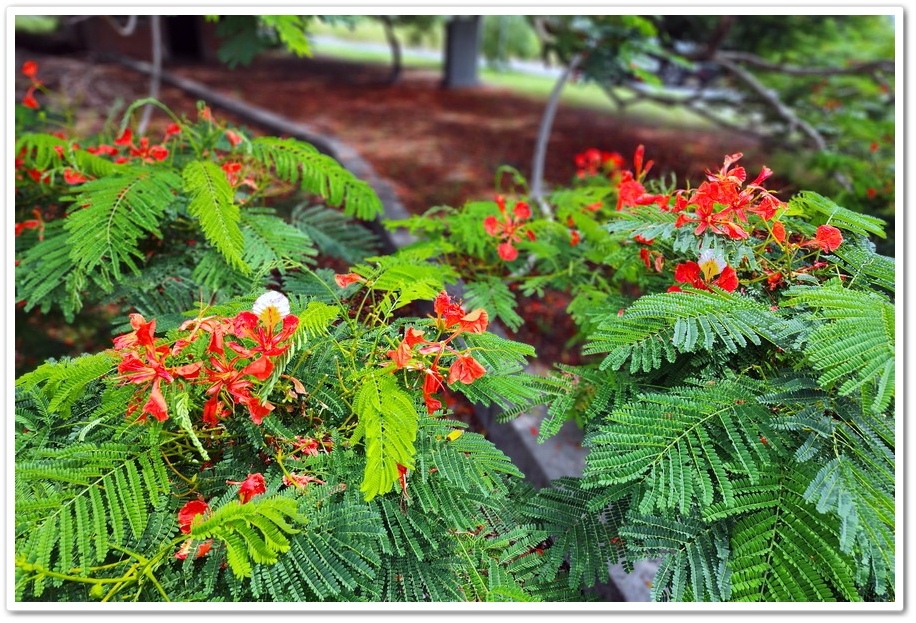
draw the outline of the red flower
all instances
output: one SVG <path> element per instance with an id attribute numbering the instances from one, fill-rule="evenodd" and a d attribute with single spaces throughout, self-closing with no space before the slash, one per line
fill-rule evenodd
<path id="1" fill-rule="evenodd" d="M 174 556 L 177 560 L 185 560 L 187 557 L 194 542 L 194 539 L 187 539 L 181 546 Z M 206 555 L 212 549 L 212 539 L 208 539 L 199 545 L 194 558 L 200 558 Z"/>
<path id="2" fill-rule="evenodd" d="M 405 340 L 400 342 L 397 348 L 387 352 L 388 357 L 395 363 L 395 369 L 399 370 L 407 366 L 413 357 L 412 348 Z"/>
<path id="3" fill-rule="evenodd" d="M 114 142 L 116 145 L 123 146 L 129 146 L 133 145 L 132 132 L 130 128 L 125 128 L 120 137 L 116 138 Z"/>
<path id="4" fill-rule="evenodd" d="M 404 343 L 405 341 L 408 346 L 412 347 L 418 344 L 427 343 L 427 340 L 423 339 L 424 332 L 416 329 L 410 326 L 405 333 Z"/>
<path id="5" fill-rule="evenodd" d="M 234 186 L 239 182 L 239 173 L 242 167 L 241 163 L 235 162 L 227 162 L 221 166 L 230 184 Z"/>
<path id="6" fill-rule="evenodd" d="M 15 223 L 15 236 L 18 237 L 24 230 L 29 229 L 35 229 L 40 228 L 42 224 L 40 220 L 32 219 L 21 222 Z"/>
<path id="7" fill-rule="evenodd" d="M 63 174 L 65 182 L 68 184 L 77 184 L 85 182 L 89 180 L 82 174 L 69 168 L 65 169 Z"/>
<path id="8" fill-rule="evenodd" d="M 481 377 L 486 373 L 486 369 L 470 355 L 459 355 L 452 364 L 449 370 L 448 383 L 453 384 L 459 381 L 465 384 L 469 384 Z"/>
<path id="9" fill-rule="evenodd" d="M 577 246 L 581 240 L 581 234 L 576 230 L 570 230 L 570 246 Z"/>
<path id="10" fill-rule="evenodd" d="M 23 63 L 21 70 L 24 75 L 29 78 L 34 80 L 36 78 L 37 74 L 39 68 L 37 62 L 30 60 L 28 60 Z"/>
<path id="11" fill-rule="evenodd" d="M 521 234 L 525 235 L 531 240 L 535 239 L 534 233 L 522 222 L 532 217 L 529 205 L 524 202 L 516 202 L 511 215 L 507 214 L 504 196 L 496 196 L 496 203 L 501 215 L 501 220 L 493 215 L 486 217 L 483 222 L 484 229 L 487 234 L 500 239 L 501 241 L 497 248 L 499 256 L 506 261 L 513 261 L 518 257 L 518 251 L 513 245 L 521 240 Z"/>
<path id="12" fill-rule="evenodd" d="M 465 311 L 459 303 L 454 302 L 446 292 L 442 291 L 437 296 L 433 303 L 434 311 L 436 314 L 438 325 L 443 328 L 447 328 L 459 322 L 465 315 Z"/>
<path id="13" fill-rule="evenodd" d="M 231 146 L 234 147 L 238 146 L 242 142 L 242 138 L 235 132 L 230 130 L 226 130 L 225 134 Z"/>
<path id="14" fill-rule="evenodd" d="M 280 332 L 275 335 L 273 326 L 265 326 L 253 312 L 243 311 L 238 314 L 233 321 L 233 328 L 235 335 L 253 340 L 256 344 L 250 349 L 233 342 L 228 345 L 234 350 L 245 357 L 250 357 L 257 352 L 266 357 L 274 357 L 284 353 L 289 348 L 289 344 L 280 344 L 293 333 L 298 326 L 299 320 L 297 316 L 291 314 L 283 317 Z M 258 380 L 264 380 L 265 377 Z"/>
<path id="15" fill-rule="evenodd" d="M 460 330 L 471 333 L 483 333 L 486 329 L 488 322 L 488 316 L 486 311 L 482 308 L 478 308 L 462 316 L 459 320 Z"/>
<path id="16" fill-rule="evenodd" d="M 505 242 L 498 245 L 498 254 L 503 260 L 508 261 L 513 261 L 517 258 L 518 254 L 518 250 L 509 242 Z"/>
<path id="17" fill-rule="evenodd" d="M 178 135 L 181 131 L 181 127 L 177 123 L 173 123 L 166 127 L 165 131 L 165 135 L 163 141 L 168 140 L 172 136 Z"/>
<path id="18" fill-rule="evenodd" d="M 201 500 L 193 500 L 186 503 L 178 512 L 178 521 L 181 532 L 185 534 L 189 534 L 191 530 L 193 519 L 199 515 L 203 515 L 209 512 L 209 505 Z"/>
<path id="19" fill-rule="evenodd" d="M 100 155 L 116 155 L 120 152 L 114 147 L 106 144 L 104 144 L 94 147 L 87 147 L 86 150 L 89 153 Z"/>
<path id="20" fill-rule="evenodd" d="M 828 225 L 822 225 L 817 228 L 815 238 L 805 244 L 808 246 L 816 246 L 823 251 L 828 252 L 832 251 L 839 247 L 843 240 L 840 230 L 835 227 Z"/>
<path id="21" fill-rule="evenodd" d="M 427 369 L 424 376 L 423 391 L 424 401 L 427 407 L 429 415 L 433 413 L 437 410 L 442 408 L 442 402 L 432 396 L 432 394 L 442 389 L 443 385 L 443 377 L 435 370 L 431 369 Z"/>
<path id="22" fill-rule="evenodd" d="M 365 282 L 365 279 L 355 273 L 349 273 L 345 274 L 335 274 L 334 279 L 339 288 L 344 288 L 354 283 L 360 283 Z"/>
<path id="23" fill-rule="evenodd" d="M 635 173 L 631 171 L 623 171 L 617 187 L 618 195 L 617 210 L 621 211 L 625 207 L 644 205 L 658 204 L 660 208 L 665 209 L 668 202 L 668 195 L 655 195 L 647 193 L 645 188 L 641 182 L 648 171 L 653 167 L 654 161 L 643 162 L 644 154 L 644 146 L 639 144 L 634 155 L 634 165 Z"/>
<path id="24" fill-rule="evenodd" d="M 305 474 L 297 474 L 291 473 L 288 475 L 284 475 L 282 481 L 285 486 L 295 486 L 298 488 L 304 487 L 313 482 L 319 484 L 324 484 L 326 483 L 316 477 Z"/>
<path id="25" fill-rule="evenodd" d="M 243 482 L 227 481 L 227 484 L 240 485 L 239 492 L 240 503 L 244 504 L 251 500 L 254 496 L 265 492 L 266 488 L 265 479 L 261 473 L 249 474 Z"/>
<path id="26" fill-rule="evenodd" d="M 735 270 L 718 257 L 711 251 L 707 251 L 700 255 L 699 262 L 688 261 L 675 267 L 675 281 L 688 284 L 698 289 L 705 290 L 710 290 L 710 284 L 730 292 L 736 290 L 739 284 Z M 678 286 L 672 286 L 668 291 L 681 291 Z"/>
<path id="27" fill-rule="evenodd" d="M 782 244 L 785 243 L 786 237 L 786 231 L 784 225 L 779 221 L 774 221 L 772 231 L 773 236 L 776 240 Z"/>
<path id="28" fill-rule="evenodd" d="M 41 107 L 38 102 L 34 96 L 35 86 L 28 88 L 23 98 L 22 103 L 23 106 L 33 109 L 37 109 Z"/>

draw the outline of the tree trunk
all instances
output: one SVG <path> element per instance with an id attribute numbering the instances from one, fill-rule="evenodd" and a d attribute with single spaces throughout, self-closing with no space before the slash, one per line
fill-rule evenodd
<path id="1" fill-rule="evenodd" d="M 391 72 L 388 79 L 388 84 L 394 84 L 399 81 L 402 71 L 402 57 L 400 43 L 394 30 L 394 26 L 390 17 L 386 15 L 379 18 L 383 24 L 386 38 L 391 50 L 392 60 Z"/>

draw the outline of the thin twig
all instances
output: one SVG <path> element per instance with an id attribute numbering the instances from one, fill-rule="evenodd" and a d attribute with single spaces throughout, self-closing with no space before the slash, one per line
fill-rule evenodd
<path id="1" fill-rule="evenodd" d="M 162 38 L 161 17 L 156 15 L 150 17 L 150 23 L 152 46 L 152 70 L 150 76 L 150 86 L 149 99 L 159 100 L 164 47 Z M 139 135 L 145 134 L 147 128 L 154 108 L 150 104 L 144 107 L 137 131 Z"/>
<path id="2" fill-rule="evenodd" d="M 557 80 L 553 88 L 541 119 L 532 167 L 530 198 L 537 203 L 543 215 L 549 219 L 553 218 L 552 210 L 543 197 L 543 178 L 547 147 L 552 126 L 562 90 L 571 75 L 583 58 L 583 54 L 576 54 L 571 59 Z"/>

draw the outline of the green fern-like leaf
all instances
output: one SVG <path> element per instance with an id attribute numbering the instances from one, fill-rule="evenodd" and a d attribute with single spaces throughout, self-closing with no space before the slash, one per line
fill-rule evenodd
<path id="1" fill-rule="evenodd" d="M 788 203 L 789 211 L 800 211 L 807 215 L 814 213 L 826 217 L 830 224 L 845 230 L 864 236 L 872 234 L 882 238 L 886 237 L 885 222 L 878 218 L 850 210 L 837 205 L 832 201 L 812 191 L 801 191 L 790 199 Z"/>
<path id="2" fill-rule="evenodd" d="M 302 205 L 295 208 L 291 216 L 291 224 L 301 230 L 311 239 L 322 254 L 342 259 L 350 265 L 358 263 L 380 251 L 379 239 L 369 231 L 339 211 L 319 205 L 311 206 Z"/>
<path id="3" fill-rule="evenodd" d="M 805 353 L 813 367 L 822 372 L 819 383 L 828 388 L 839 381 L 839 394 L 848 395 L 862 388 L 867 388 L 872 399 L 868 407 L 875 413 L 882 413 L 893 399 L 895 388 L 895 308 L 885 298 L 873 292 L 854 290 L 835 283 L 818 288 L 798 286 L 788 290 L 788 306 L 810 305 L 824 321 L 808 337 Z"/>
<path id="4" fill-rule="evenodd" d="M 613 314 L 608 314 L 583 350 L 585 354 L 609 353 L 601 363 L 602 368 L 620 369 L 629 359 L 631 374 L 640 371 L 647 372 L 659 368 L 664 361 L 673 362 L 678 352 L 692 352 L 698 349 L 709 351 L 720 349 L 733 353 L 751 343 L 760 345 L 761 337 L 777 345 L 783 345 L 793 327 L 764 305 L 737 293 L 692 290 L 688 293 L 664 293 L 641 297 L 619 317 L 615 309 Z"/>
<path id="5" fill-rule="evenodd" d="M 417 432 L 418 413 L 410 396 L 398 386 L 393 376 L 385 375 L 372 375 L 363 379 L 354 402 L 353 409 L 360 419 L 351 439 L 352 444 L 364 438 L 366 453 L 366 465 L 363 481 L 360 487 L 367 501 L 392 489 L 399 478 L 398 464 L 408 469 L 413 469 L 415 449 L 414 444 Z"/>
<path id="6" fill-rule="evenodd" d="M 727 565 L 730 555 L 727 535 L 719 524 L 707 525 L 691 517 L 671 518 L 657 516 L 633 514 L 619 533 L 634 556 L 641 558 L 663 558 L 652 584 L 652 601 L 726 601 L 730 599 L 730 585 L 731 571 Z"/>
<path id="7" fill-rule="evenodd" d="M 77 207 L 70 212 L 63 227 L 69 232 L 70 257 L 80 270 L 94 275 L 94 280 L 106 290 L 111 290 L 111 281 L 120 281 L 124 267 L 136 274 L 141 270 L 137 261 L 145 256 L 139 247 L 140 241 L 151 235 L 161 237 L 159 226 L 166 210 L 172 202 L 174 193 L 180 188 L 180 181 L 177 175 L 166 169 L 138 169 L 121 176 L 105 177 L 82 184 L 77 195 L 69 198 Z"/>
<path id="8" fill-rule="evenodd" d="M 220 252 L 227 263 L 235 269 L 243 273 L 250 271 L 243 259 L 244 245 L 244 238 L 239 225 L 240 215 L 239 207 L 234 201 L 234 192 L 224 172 L 219 166 L 209 161 L 195 161 L 188 164 L 183 171 L 184 189 L 190 196 L 188 207 L 190 214 L 198 219 L 206 239 Z"/>
<path id="9" fill-rule="evenodd" d="M 383 207 L 379 198 L 367 183 L 357 178 L 332 158 L 321 153 L 312 145 L 293 139 L 283 139 L 272 137 L 258 137 L 251 142 L 254 157 L 272 169 L 279 178 L 292 183 L 299 183 L 304 190 L 326 198 L 334 207 L 343 205 L 344 214 L 366 220 L 374 218 L 383 212 Z"/>
<path id="10" fill-rule="evenodd" d="M 219 539 L 226 547 L 229 567 L 237 577 L 250 577 L 254 564 L 274 564 L 280 555 L 290 549 L 289 536 L 300 531 L 292 525 L 298 521 L 298 513 L 296 501 L 287 497 L 275 496 L 258 496 L 244 504 L 233 501 L 218 508 L 208 517 L 201 522 L 192 524 L 189 536 L 196 539 Z"/>
<path id="11" fill-rule="evenodd" d="M 523 323 L 523 319 L 515 310 L 516 300 L 504 280 L 493 276 L 488 276 L 480 280 L 465 284 L 465 302 L 467 307 L 471 309 L 478 308 L 484 308 L 492 319 L 501 321 L 506 327 L 513 331 L 517 330 Z"/>
<path id="12" fill-rule="evenodd" d="M 820 513 L 803 497 L 813 474 L 810 469 L 797 469 L 778 475 L 769 475 L 761 482 L 767 489 L 752 487 L 748 495 L 739 490 L 739 500 L 749 495 L 756 497 L 754 506 L 761 509 L 743 516 L 735 525 L 731 538 L 732 600 L 737 601 L 860 601 L 861 597 L 856 588 L 853 559 L 838 549 L 836 539 L 840 531 L 839 518 L 834 515 Z"/>
<path id="13" fill-rule="evenodd" d="M 242 262 L 253 270 L 257 270 L 263 267 L 280 265 L 284 261 L 304 262 L 316 254 L 312 241 L 300 228 L 296 228 L 282 220 L 271 209 L 250 207 L 240 212 L 244 248 Z"/>
<path id="14" fill-rule="evenodd" d="M 582 488 L 580 481 L 568 478 L 563 478 L 554 482 L 551 487 L 540 491 L 523 509 L 524 514 L 537 521 L 540 528 L 552 535 L 553 542 L 543 553 L 545 566 L 558 570 L 564 562 L 569 564 L 568 586 L 590 586 L 608 579 L 608 562 L 611 557 L 611 539 L 615 536 L 611 531 L 612 527 L 602 521 L 600 513 L 588 510 L 588 504 L 591 494 Z"/>
<path id="15" fill-rule="evenodd" d="M 54 363 L 47 363 L 35 370 L 17 379 L 17 387 L 37 389 L 40 384 L 40 391 L 48 401 L 47 411 L 58 413 L 61 419 L 69 419 L 72 405 L 83 396 L 82 395 L 89 384 L 103 377 L 114 369 L 115 360 L 110 353 L 105 352 L 92 355 L 84 355 L 78 358 Z"/>
<path id="16" fill-rule="evenodd" d="M 896 288 L 895 258 L 880 255 L 874 251 L 874 245 L 864 237 L 850 240 L 846 240 L 833 252 L 833 256 L 839 260 L 839 264 L 852 276 L 850 283 L 855 284 L 859 287 L 869 284 L 882 288 L 892 294 Z"/>
<path id="17" fill-rule="evenodd" d="M 614 410 L 609 417 L 588 439 L 591 451 L 586 460 L 585 481 L 590 485 L 644 482 L 639 507 L 642 513 L 649 514 L 655 509 L 685 513 L 695 504 L 708 505 L 719 497 L 730 500 L 734 497 L 733 478 L 737 475 L 746 475 L 756 482 L 767 460 L 759 438 L 761 430 L 768 430 L 769 410 L 753 399 L 755 389 L 750 382 L 721 380 L 712 384 L 695 388 L 680 388 L 664 393 L 646 394 Z"/>

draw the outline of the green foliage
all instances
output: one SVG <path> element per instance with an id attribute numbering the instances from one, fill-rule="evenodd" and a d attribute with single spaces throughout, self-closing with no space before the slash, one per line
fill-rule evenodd
<path id="1" fill-rule="evenodd" d="M 366 220 L 374 218 L 382 212 L 382 203 L 367 182 L 358 179 L 329 156 L 319 153 L 314 146 L 295 139 L 281 139 L 273 137 L 258 137 L 251 142 L 252 156 L 271 169 L 279 179 L 295 184 L 299 184 L 303 190 L 324 197 L 334 206 L 343 205 L 345 215 Z"/>
<path id="2" fill-rule="evenodd" d="M 150 137 L 133 138 L 126 118 L 126 131 L 114 137 L 104 134 L 74 140 L 39 132 L 28 132 L 17 138 L 17 220 L 35 216 L 35 227 L 17 235 L 16 295 L 27 311 L 60 309 L 69 321 L 85 307 L 107 302 L 173 315 L 201 300 L 214 302 L 270 285 L 272 270 L 287 273 L 323 250 L 355 260 L 376 246 L 367 230 L 360 236 L 345 226 L 353 221 L 330 208 L 315 209 L 289 223 L 261 202 L 292 184 L 343 209 L 344 214 L 356 219 L 372 219 L 382 210 L 380 201 L 371 188 L 310 145 L 290 139 L 246 139 L 242 131 L 217 123 L 202 105 L 198 121 L 176 118 L 160 145 L 150 145 Z"/>
<path id="3" fill-rule="evenodd" d="M 365 473 L 361 487 L 367 501 L 380 494 L 388 493 L 399 479 L 399 468 L 413 469 L 414 442 L 416 434 L 417 413 L 411 397 L 398 387 L 392 376 L 369 376 L 361 384 L 354 401 L 354 410 L 359 418 L 357 427 L 350 441 L 355 443 L 365 438 L 367 457 Z"/>
<path id="4" fill-rule="evenodd" d="M 570 294 L 569 311 L 580 332 L 579 365 L 559 365 L 545 378 L 513 377 L 505 386 L 496 374 L 475 382 L 466 393 L 472 400 L 501 407 L 504 420 L 537 404 L 548 405 L 538 441 L 556 434 L 568 418 L 582 426 L 588 453 L 582 479 L 557 481 L 526 507 L 550 536 L 544 556 L 567 561 L 570 581 L 584 586 L 602 578 L 608 564 L 660 558 L 651 598 L 660 601 L 880 601 L 895 599 L 894 425 L 896 325 L 894 260 L 877 253 L 868 236 L 885 237 L 883 221 L 845 208 L 816 192 L 801 192 L 783 202 L 761 186 L 766 174 L 750 184 L 733 156 L 700 187 L 677 190 L 644 178 L 648 163 L 640 147 L 633 172 L 615 155 L 593 150 L 582 153 L 576 182 L 553 192 L 542 217 L 518 218 L 508 224 L 531 229 L 534 238 L 517 237 L 519 256 L 494 260 L 493 247 L 504 233 L 487 218 L 504 219 L 513 208 L 477 202 L 460 209 L 440 208 L 401 224 L 441 243 L 441 260 L 461 270 L 469 296 L 503 319 L 524 310 L 512 299 L 515 290 L 533 296 L 557 290 Z M 578 231 L 575 245 L 566 237 Z"/>

